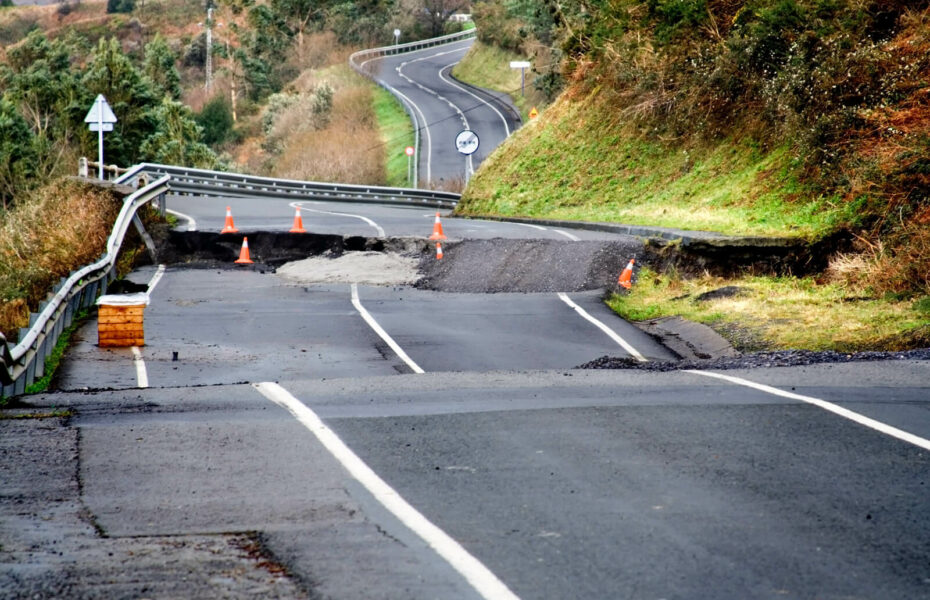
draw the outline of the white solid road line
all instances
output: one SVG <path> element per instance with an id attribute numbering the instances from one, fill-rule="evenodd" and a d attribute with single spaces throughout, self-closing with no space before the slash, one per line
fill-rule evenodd
<path id="1" fill-rule="evenodd" d="M 498 115 L 503 122 L 507 138 L 512 134 L 511 133 L 507 120 L 499 110 L 489 102 L 451 80 L 447 79 L 443 74 L 443 70 L 450 69 L 455 66 L 457 62 L 440 69 L 439 74 L 440 79 L 449 85 L 471 96 L 480 102 L 486 105 Z"/>
<path id="2" fill-rule="evenodd" d="M 351 286 L 351 293 L 352 303 L 366 322 L 416 374 L 422 374 L 426 372 L 415 363 L 378 323 L 362 305 L 359 298 L 357 284 L 353 283 Z"/>
<path id="3" fill-rule="evenodd" d="M 137 387 L 141 388 L 145 388 L 149 387 L 146 367 L 142 357 L 140 348 L 134 345 L 131 349 L 133 355 L 137 378 Z"/>
<path id="4" fill-rule="evenodd" d="M 550 229 L 554 232 L 564 236 L 573 241 L 580 241 L 580 239 L 574 235 L 564 231 L 556 229 Z M 538 225 L 526 223 L 514 223 L 514 224 L 532 228 L 542 231 L 549 231 L 549 228 Z"/>
<path id="5" fill-rule="evenodd" d="M 428 123 L 422 110 L 413 100 L 392 86 L 382 81 L 381 83 L 386 86 L 389 91 L 406 101 L 419 116 L 423 126 L 418 128 L 425 133 L 427 151 L 426 155 L 427 185 L 431 180 L 431 139 L 430 130 Z M 364 68 L 371 61 L 382 60 L 386 57 L 378 57 L 363 62 L 360 67 Z M 399 74 L 400 74 L 400 67 L 396 67 Z M 416 122 L 413 126 L 416 127 Z"/>
<path id="6" fill-rule="evenodd" d="M 562 235 L 573 241 L 580 241 L 580 238 L 579 238 L 568 232 L 556 229 L 552 230 Z"/>
<path id="7" fill-rule="evenodd" d="M 778 396 L 803 402 L 816 406 L 857 423 L 895 438 L 912 444 L 926 450 L 930 450 L 930 440 L 915 435 L 873 419 L 824 400 L 783 390 L 737 377 L 725 375 L 713 372 L 697 370 L 685 370 L 685 372 L 718 379 Z"/>
<path id="8" fill-rule="evenodd" d="M 485 599 L 501 600 L 518 599 L 516 595 L 485 566 L 446 533 L 431 522 L 382 479 L 347 446 L 315 413 L 277 383 L 264 382 L 253 385 L 257 390 L 274 403 L 286 409 L 302 424 L 313 433 L 323 446 L 339 461 L 349 474 L 364 486 L 372 496 L 465 578 L 472 587 Z"/>
<path id="9" fill-rule="evenodd" d="M 290 204 L 291 207 L 304 211 L 317 212 L 317 213 L 354 218 L 362 220 L 372 227 L 375 228 L 379 237 L 386 237 L 385 230 L 375 222 L 369 218 L 361 215 L 328 211 L 316 209 L 308 208 L 302 205 L 302 203 L 296 202 Z"/>
<path id="10" fill-rule="evenodd" d="M 647 362 L 647 359 L 630 344 L 605 324 L 592 316 L 586 311 L 575 303 L 564 293 L 558 293 L 559 298 L 578 313 L 581 316 L 599 328 L 636 360 L 642 362 Z"/>
<path id="11" fill-rule="evenodd" d="M 188 222 L 187 231 L 189 232 L 193 232 L 197 230 L 196 220 L 192 217 L 183 213 L 169 209 L 165 211 L 174 215 L 187 221 Z"/>
<path id="12" fill-rule="evenodd" d="M 141 353 L 141 349 L 137 346 L 131 346 L 132 355 L 137 377 L 137 387 L 142 388 L 148 388 L 149 384 L 146 367 Z M 166 269 L 166 265 L 162 264 L 157 267 L 156 272 L 150 280 L 148 284 L 148 292 L 150 295 L 152 291 L 162 278 Z"/>

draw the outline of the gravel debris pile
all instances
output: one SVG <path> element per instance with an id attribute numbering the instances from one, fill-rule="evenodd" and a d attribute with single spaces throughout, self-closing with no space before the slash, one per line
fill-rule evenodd
<path id="1" fill-rule="evenodd" d="M 304 284 L 311 283 L 354 283 L 366 285 L 412 285 L 419 279 L 418 266 L 418 258 L 391 252 L 347 252 L 338 256 L 322 255 L 287 263 L 277 269 L 276 274 L 290 281 Z"/>
<path id="2" fill-rule="evenodd" d="M 615 287 L 618 276 L 632 256 L 643 254 L 642 242 L 632 239 L 618 242 L 502 239 L 474 240 L 443 244 L 444 260 L 436 260 L 432 254 L 425 254 L 419 263 L 423 278 L 417 285 L 421 288 L 439 291 L 463 293 L 532 293 L 585 291 Z"/>
<path id="3" fill-rule="evenodd" d="M 688 369 L 717 370 L 802 366 L 826 363 L 844 363 L 860 361 L 901 360 L 930 360 L 930 348 L 897 352 L 886 352 L 870 351 L 850 353 L 827 351 L 788 350 L 751 353 L 735 357 L 724 357 L 708 360 L 660 361 L 641 363 L 629 357 L 616 357 L 604 356 L 579 366 L 580 369 L 635 369 L 653 371 L 667 371 Z"/>

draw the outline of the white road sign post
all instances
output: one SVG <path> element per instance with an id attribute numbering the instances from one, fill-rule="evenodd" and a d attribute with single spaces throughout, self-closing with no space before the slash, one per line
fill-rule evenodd
<path id="1" fill-rule="evenodd" d="M 478 135 L 473 131 L 467 129 L 460 132 L 455 139 L 455 147 L 460 154 L 464 155 L 466 159 L 465 178 L 466 186 L 469 180 L 469 164 L 471 155 L 478 149 L 480 142 Z"/>
<path id="2" fill-rule="evenodd" d="M 401 30 L 399 29 L 394 29 L 393 33 L 395 40 L 395 45 L 398 45 L 401 34 Z"/>
<path id="3" fill-rule="evenodd" d="M 525 95 L 525 70 L 531 66 L 531 63 L 527 61 L 511 61 L 509 66 L 513 69 L 521 69 L 521 96 Z"/>
<path id="4" fill-rule="evenodd" d="M 103 152 L 103 135 L 104 131 L 113 131 L 113 124 L 117 122 L 116 117 L 103 95 L 99 94 L 84 120 L 89 125 L 89 131 L 98 131 L 98 175 L 101 180 L 105 179 L 104 173 Z"/>

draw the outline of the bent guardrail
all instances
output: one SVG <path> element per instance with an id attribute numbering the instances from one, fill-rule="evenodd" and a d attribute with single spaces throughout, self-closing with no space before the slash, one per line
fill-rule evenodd
<path id="1" fill-rule="evenodd" d="M 68 277 L 61 280 L 49 297 L 30 318 L 30 326 L 21 330 L 18 343 L 11 349 L 5 337 L 0 333 L 0 383 L 2 387 L 2 396 L 9 397 L 19 395 L 38 378 L 44 376 L 44 362 L 56 345 L 61 334 L 80 309 L 90 307 L 94 302 L 99 292 L 105 292 L 107 284 L 115 277 L 115 267 L 118 253 L 128 229 L 135 219 L 138 208 L 168 192 L 170 178 L 166 175 L 126 197 L 107 242 L 106 251 L 98 261 L 75 271 Z"/>
<path id="2" fill-rule="evenodd" d="M 349 58 L 349 63 L 352 68 L 364 76 L 369 78 L 395 96 L 401 103 L 413 123 L 414 137 L 413 184 L 415 188 L 418 184 L 418 160 L 420 149 L 420 130 L 428 126 L 418 116 L 413 103 L 407 96 L 389 84 L 378 76 L 374 69 L 369 66 L 370 61 L 386 55 L 392 55 L 415 51 L 435 46 L 473 38 L 477 36 L 477 28 L 435 38 L 408 43 L 363 50 L 353 53 Z"/>
<path id="3" fill-rule="evenodd" d="M 239 197 L 266 197 L 346 202 L 410 205 L 449 209 L 454 208 L 460 198 L 460 194 L 442 191 L 316 182 L 282 179 L 149 163 L 143 163 L 133 167 L 117 179 L 117 183 L 136 185 L 140 177 L 170 175 L 172 194 L 181 194 Z"/>

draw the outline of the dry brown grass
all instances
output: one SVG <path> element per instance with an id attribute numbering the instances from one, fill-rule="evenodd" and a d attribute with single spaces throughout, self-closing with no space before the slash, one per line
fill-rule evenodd
<path id="1" fill-rule="evenodd" d="M 15 332 L 28 324 L 29 311 L 34 310 L 54 283 L 75 269 L 91 262 L 101 255 L 121 204 L 117 195 L 97 187 L 72 180 L 61 180 L 39 190 L 8 212 L 0 213 L 0 330 L 15 340 Z"/>
<path id="2" fill-rule="evenodd" d="M 287 178 L 377 185 L 385 182 L 384 162 L 381 148 L 372 144 L 379 136 L 370 85 L 353 74 L 340 73 L 329 76 L 305 75 L 295 83 L 295 89 L 306 91 L 324 80 L 334 88 L 333 106 L 328 125 L 319 129 L 301 126 L 306 120 L 306 108 L 302 102 L 282 112 L 271 135 L 279 141 L 281 153 L 270 160 L 270 173 L 274 176 Z"/>

